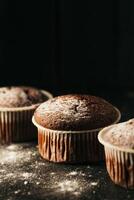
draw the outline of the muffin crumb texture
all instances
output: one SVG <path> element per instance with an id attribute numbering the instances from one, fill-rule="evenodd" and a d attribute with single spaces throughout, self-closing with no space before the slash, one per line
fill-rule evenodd
<path id="1" fill-rule="evenodd" d="M 73 131 L 77 130 L 88 130 L 100 128 L 104 127 L 113 123 L 116 121 L 118 117 L 118 113 L 116 109 L 109 103 L 103 99 L 102 98 L 88 95 L 66 95 L 62 96 L 56 97 L 47 101 L 39 106 L 35 112 L 34 116 L 37 123 L 46 128 L 54 130 L 65 130 L 69 131 L 69 130 Z"/>
<path id="2" fill-rule="evenodd" d="M 126 122 L 123 122 L 112 126 L 109 130 L 104 133 L 103 137 L 104 141 L 105 141 L 111 144 L 119 147 L 126 148 L 134 150 L 134 119 L 132 119 Z"/>
<path id="3" fill-rule="evenodd" d="M 48 99 L 47 98 L 40 90 L 39 90 L 35 88 L 29 87 L 25 87 L 21 86 L 19 87 L 1 87 L 0 90 L 0 107 L 3 108 L 10 108 L 21 107 L 30 106 L 34 104 L 40 103 Z"/>

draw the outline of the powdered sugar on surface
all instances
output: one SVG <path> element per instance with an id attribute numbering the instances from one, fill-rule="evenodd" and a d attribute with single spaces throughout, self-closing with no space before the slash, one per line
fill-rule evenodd
<path id="1" fill-rule="evenodd" d="M 106 170 L 103 165 L 98 166 L 90 165 L 69 165 L 57 164 L 51 163 L 42 159 L 38 153 L 38 149 L 36 144 L 17 144 L 15 145 L 11 145 L 7 147 L 0 146 L 0 200 L 42 200 L 46 199 L 53 200 L 62 200 L 66 199 L 70 200 L 81 199 L 96 199 L 96 194 L 98 199 L 101 199 L 102 195 L 99 191 L 104 191 L 107 186 L 109 192 L 105 193 L 107 198 L 109 196 L 110 190 L 112 191 L 113 184 L 107 178 Z M 132 197 L 131 193 L 127 194 Z M 103 199 L 109 199 L 105 198 Z"/>

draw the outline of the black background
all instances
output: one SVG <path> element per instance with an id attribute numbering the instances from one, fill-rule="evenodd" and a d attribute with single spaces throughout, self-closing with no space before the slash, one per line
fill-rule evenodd
<path id="1" fill-rule="evenodd" d="M 31 85 L 46 89 L 56 94 L 75 92 L 88 93 L 95 93 L 106 90 L 127 90 L 134 87 L 133 73 L 134 69 L 134 11 L 133 13 L 134 3 L 132 0 L 128 1 L 121 1 L 117 0 L 109 1 L 92 1 L 52 0 L 39 2 L 37 1 L 14 1 L 0 0 L 0 28 L 1 32 L 0 49 L 0 86 L 7 85 Z"/>
<path id="2" fill-rule="evenodd" d="M 0 0 L 0 86 L 13 85 L 30 85 L 45 89 L 56 95 L 67 93 L 88 93 L 106 97 L 108 99 L 119 108 L 122 114 L 122 120 L 127 120 L 133 117 L 134 109 L 134 49 L 134 1 L 116 0 L 106 1 L 55 0 L 34 1 L 16 0 Z M 1 187 L 0 197 L 8 199 L 13 197 L 15 199 L 41 199 L 46 197 L 50 199 L 60 199 L 74 199 L 75 196 L 63 195 L 56 193 L 49 187 L 42 189 L 44 183 L 53 185 L 52 181 L 56 180 L 60 181 L 66 177 L 66 174 L 76 169 L 76 166 L 68 166 L 54 165 L 49 163 L 36 168 L 39 163 L 44 162 L 37 154 L 30 154 L 35 157 L 28 161 L 17 166 L 13 163 L 7 166 L 2 165 L 1 169 L 8 170 L 4 172 L 14 173 L 17 169 L 19 173 L 24 170 L 32 170 L 43 184 L 36 185 L 37 180 L 33 175 L 34 185 L 31 181 L 25 188 L 23 181 L 14 179 L 4 179 L 4 183 Z M 100 166 L 93 167 L 89 170 L 86 166 L 77 167 L 78 171 L 86 173 L 87 180 L 90 180 L 88 173 L 89 171 L 93 181 L 99 180 L 100 185 L 92 192 L 89 186 L 90 190 L 82 193 L 81 199 L 97 199 L 105 198 L 114 199 L 129 199 L 133 198 L 133 192 L 124 190 L 114 185 L 109 179 L 105 169 Z M 53 180 L 50 175 L 55 168 L 56 172 Z M 34 146 L 30 151 L 35 153 L 37 149 Z M 16 196 L 15 191 L 19 189 L 22 189 Z M 75 180 L 81 180 L 80 174 Z M 26 194 L 31 190 L 31 196 Z M 28 148 L 24 148 L 26 152 Z"/>

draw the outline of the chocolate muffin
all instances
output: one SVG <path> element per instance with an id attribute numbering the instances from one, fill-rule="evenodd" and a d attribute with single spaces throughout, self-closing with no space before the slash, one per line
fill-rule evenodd
<path id="1" fill-rule="evenodd" d="M 39 149 L 40 152 L 43 157 L 49 160 L 57 162 L 80 162 L 97 161 L 102 159 L 103 155 L 103 151 L 97 140 L 98 129 L 99 130 L 104 127 L 114 123 L 118 121 L 120 117 L 119 111 L 113 106 L 102 98 L 89 95 L 77 95 L 73 94 L 71 95 L 67 95 L 56 97 L 47 101 L 39 106 L 35 111 L 33 120 L 34 124 L 38 127 Z"/>
<path id="2" fill-rule="evenodd" d="M 12 142 L 19 142 L 30 141 L 34 139 L 35 139 L 34 128 L 34 127 L 31 122 L 31 118 L 35 110 L 40 104 L 40 103 L 45 101 L 52 97 L 52 95 L 46 91 L 39 90 L 35 88 L 29 87 L 19 86 L 21 87 L 1 87 L 0 90 L 0 144 L 8 144 Z"/>
<path id="3" fill-rule="evenodd" d="M 134 188 L 134 119 L 131 119 L 131 120 L 108 127 L 101 130 L 98 137 L 99 141 L 103 144 L 105 148 L 106 164 L 108 172 L 113 182 L 124 187 L 129 188 Z"/>

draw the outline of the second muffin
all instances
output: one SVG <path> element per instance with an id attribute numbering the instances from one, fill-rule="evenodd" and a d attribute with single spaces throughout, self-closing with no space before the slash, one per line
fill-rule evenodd
<path id="1" fill-rule="evenodd" d="M 97 139 L 98 131 L 102 128 L 108 125 L 118 122 L 120 118 L 120 113 L 117 108 L 116 108 L 109 103 L 103 99 L 98 97 L 87 95 L 66 95 L 60 96 L 47 101 L 39 106 L 35 112 L 33 119 L 33 123 L 38 127 L 38 132 L 39 152 L 45 159 L 56 162 L 68 162 L 72 163 L 95 162 L 103 159 L 103 148 L 99 143 Z"/>
<path id="2" fill-rule="evenodd" d="M 11 86 L 13 87 L 1 87 L 0 90 L 0 144 L 9 144 L 15 142 L 20 142 L 31 141 L 35 139 L 36 138 L 35 131 L 34 127 L 31 121 L 32 116 L 36 108 L 43 102 L 47 100 L 53 96 L 49 93 L 49 92 L 36 89 L 36 88 L 31 87 L 27 87 L 21 86 L 15 87 Z"/>

